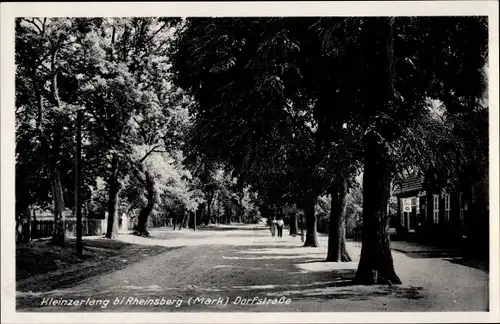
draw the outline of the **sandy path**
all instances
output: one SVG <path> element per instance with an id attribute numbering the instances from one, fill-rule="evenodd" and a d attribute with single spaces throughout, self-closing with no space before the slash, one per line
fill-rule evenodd
<path id="1" fill-rule="evenodd" d="M 126 242 L 170 246 L 185 246 L 130 265 L 123 269 L 98 277 L 92 278 L 76 286 L 63 290 L 30 295 L 22 294 L 26 302 L 20 310 L 37 311 L 262 311 L 474 311 L 486 311 L 488 300 L 488 275 L 485 271 L 453 263 L 448 260 L 438 258 L 426 259 L 415 259 L 398 252 L 393 252 L 396 269 L 404 285 L 391 287 L 380 286 L 370 287 L 349 285 L 349 281 L 354 275 L 360 251 L 359 244 L 348 242 L 348 249 L 355 262 L 339 264 L 322 262 L 326 256 L 327 237 L 320 236 L 320 248 L 302 248 L 299 237 L 292 238 L 285 233 L 283 239 L 271 238 L 268 230 L 249 227 L 233 230 L 200 230 L 196 232 L 185 230 L 173 232 L 170 228 L 152 231 L 153 237 L 147 239 L 124 235 L 119 239 Z M 43 299 L 51 297 L 55 299 L 100 300 L 110 300 L 108 306 L 53 306 L 36 307 Z M 127 305 L 127 301 L 140 303 L 140 298 L 170 301 L 173 305 Z M 255 304 L 265 299 L 290 299 L 289 304 Z M 254 304 L 241 305 L 233 302 L 255 298 Z M 188 305 L 190 299 L 198 298 L 196 304 Z M 123 304 L 113 305 L 113 300 L 118 303 L 123 300 Z"/>

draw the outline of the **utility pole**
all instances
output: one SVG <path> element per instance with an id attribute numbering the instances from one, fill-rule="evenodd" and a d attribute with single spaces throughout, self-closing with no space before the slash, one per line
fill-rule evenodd
<path id="1" fill-rule="evenodd" d="M 81 110 L 78 110 L 77 114 L 76 127 L 76 141 L 75 164 L 75 204 L 76 222 L 77 220 L 76 229 L 76 244 L 77 256 L 82 259 L 83 255 L 82 228 L 81 198 L 80 200 L 81 182 L 81 125 L 82 121 Z"/>

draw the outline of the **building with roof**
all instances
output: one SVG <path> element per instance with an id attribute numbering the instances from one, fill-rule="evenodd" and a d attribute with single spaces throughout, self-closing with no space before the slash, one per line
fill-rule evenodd
<path id="1" fill-rule="evenodd" d="M 451 190 L 446 190 L 438 188 L 430 189 L 433 187 L 426 185 L 424 177 L 414 174 L 406 177 L 396 187 L 393 193 L 397 200 L 397 213 L 395 222 L 399 239 L 422 241 L 441 245 L 456 244 L 462 242 L 467 239 L 468 234 L 467 227 L 467 220 L 469 217 L 469 207 L 471 200 L 470 188 L 461 185 Z"/>

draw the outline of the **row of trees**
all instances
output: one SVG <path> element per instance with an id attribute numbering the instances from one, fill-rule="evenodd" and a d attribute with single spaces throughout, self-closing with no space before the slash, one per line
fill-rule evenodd
<path id="1" fill-rule="evenodd" d="M 213 196 L 217 193 L 221 198 L 221 205 L 246 215 L 256 209 L 252 204 L 253 194 L 245 187 L 227 186 L 228 176 L 216 163 L 202 163 L 200 159 L 189 159 L 197 155 L 188 144 L 193 121 L 188 112 L 192 98 L 170 82 L 169 59 L 167 52 L 172 43 L 173 31 L 180 20 L 167 18 L 21 18 L 16 21 L 16 219 L 30 216 L 31 207 L 48 208 L 51 204 L 55 221 L 53 243 L 63 245 L 65 241 L 63 210 L 75 207 L 75 141 L 77 117 L 80 113 L 82 146 L 81 198 L 92 211 L 104 208 L 108 212 L 107 237 L 112 238 L 118 234 L 118 210 L 126 211 L 135 218 L 135 235 L 148 235 L 147 224 L 151 214 L 168 216 L 169 212 L 190 215 L 208 208 L 208 219 Z"/>
<path id="2" fill-rule="evenodd" d="M 107 238 L 117 235 L 117 211 L 124 202 L 131 214 L 137 215 L 136 235 L 147 235 L 147 221 L 154 212 L 181 211 L 209 222 L 215 207 L 247 221 L 257 214 L 288 213 L 296 220 L 299 214 L 305 214 L 307 234 L 304 246 L 317 246 L 317 211 L 323 196 L 329 196 L 330 209 L 328 261 L 350 261 L 345 245 L 345 214 L 359 212 L 360 206 L 348 202 L 356 178 L 362 177 L 362 194 L 363 232 L 361 258 L 355 281 L 364 284 L 401 282 L 394 270 L 388 236 L 388 207 L 390 187 L 410 167 L 427 176 L 429 183 L 451 186 L 458 175 L 470 169 L 482 173 L 487 167 L 487 112 L 484 97 L 487 50 L 487 21 L 479 17 L 387 17 L 271 18 L 25 18 L 16 20 L 16 214 L 26 214 L 29 206 L 52 204 L 57 225 L 53 242 L 64 244 L 62 209 L 74 206 L 74 142 L 76 115 L 82 114 L 83 160 L 83 200 L 97 206 L 105 204 L 108 214 Z M 433 113 L 439 105 L 441 113 Z"/>
<path id="3" fill-rule="evenodd" d="M 347 193 L 362 168 L 363 233 L 361 257 L 355 281 L 361 284 L 386 283 L 401 283 L 393 267 L 388 234 L 388 207 L 390 188 L 410 166 L 425 175 L 435 183 L 449 185 L 473 163 L 476 167 L 487 161 L 486 128 L 477 127 L 478 116 L 487 116 L 484 99 L 487 52 L 487 20 L 479 17 L 380 17 L 272 18 L 193 18 L 184 20 L 179 26 L 170 54 L 173 66 L 174 84 L 193 96 L 194 102 L 189 108 L 194 120 L 194 144 L 203 155 L 226 166 L 242 183 L 249 185 L 274 204 L 283 206 L 293 204 L 305 212 L 307 231 L 305 246 L 317 246 L 315 206 L 320 195 L 331 194 L 330 231 L 328 260 L 349 261 L 344 242 L 344 213 Z M 446 119 L 437 124 L 434 110 L 439 104 Z M 473 153 L 465 149 L 472 140 L 477 148 Z M 469 124 L 470 129 L 459 127 L 464 123 Z M 473 136 L 480 134 L 478 142 Z"/>

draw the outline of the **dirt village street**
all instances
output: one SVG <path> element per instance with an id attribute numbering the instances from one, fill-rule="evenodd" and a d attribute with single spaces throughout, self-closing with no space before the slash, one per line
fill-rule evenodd
<path id="1" fill-rule="evenodd" d="M 17 310 L 23 312 L 137 311 L 180 312 L 184 311 L 277 312 L 307 311 L 347 312 L 354 311 L 486 311 L 488 307 L 488 272 L 475 265 L 465 264 L 461 258 L 445 251 L 430 252 L 413 248 L 403 254 L 400 242 L 393 242 L 393 255 L 395 268 L 403 283 L 395 286 L 352 286 L 350 280 L 354 277 L 360 253 L 361 243 L 348 241 L 347 248 L 354 261 L 341 263 L 324 262 L 327 250 L 327 236 L 319 235 L 320 248 L 303 248 L 300 236 L 271 237 L 268 229 L 258 225 L 222 225 L 218 227 L 177 231 L 167 228 L 153 229 L 149 239 L 125 234 L 118 237 L 117 244 L 141 248 L 125 254 L 116 253 L 109 268 L 84 278 L 72 276 L 70 271 L 57 270 L 17 281 Z M 78 270 L 98 268 L 100 263 L 85 261 L 77 265 Z M 89 251 L 94 242 L 106 241 L 100 237 L 84 238 Z M 65 282 L 63 286 L 43 284 L 52 281 Z M 149 254 L 148 249 L 157 249 Z"/>

